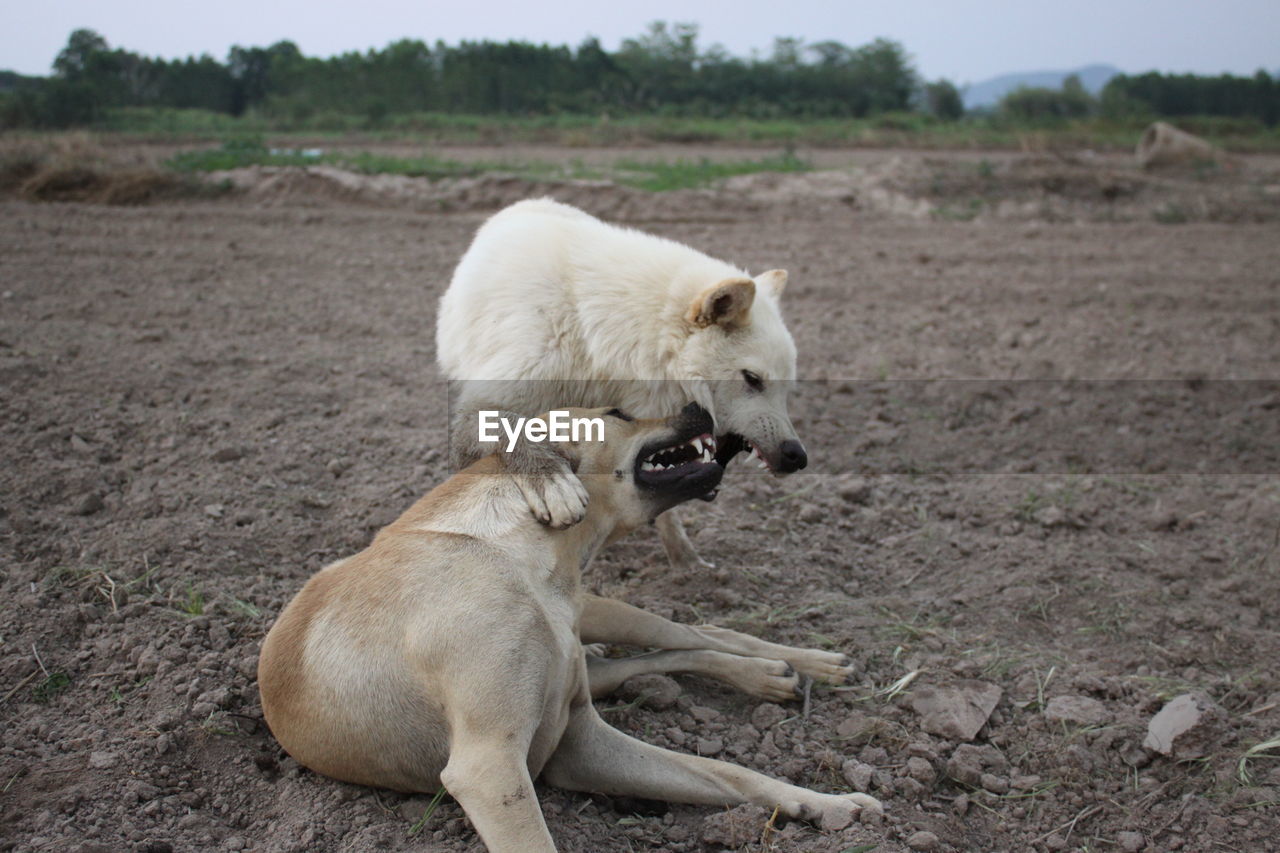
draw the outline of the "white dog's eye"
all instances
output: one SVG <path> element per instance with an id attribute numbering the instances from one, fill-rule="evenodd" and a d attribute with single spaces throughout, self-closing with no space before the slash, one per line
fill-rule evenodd
<path id="1" fill-rule="evenodd" d="M 764 381 L 759 375 L 747 370 L 743 370 L 742 375 L 747 385 L 754 391 L 762 391 L 764 388 Z"/>

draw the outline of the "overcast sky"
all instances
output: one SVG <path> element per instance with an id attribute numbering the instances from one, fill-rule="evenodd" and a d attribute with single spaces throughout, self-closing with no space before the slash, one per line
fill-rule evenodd
<path id="1" fill-rule="evenodd" d="M 402 37 L 453 43 L 463 39 L 521 40 L 576 45 L 592 34 L 611 50 L 656 19 L 699 22 L 702 47 L 718 42 L 737 55 L 769 50 L 774 36 L 795 36 L 810 41 L 836 40 L 855 47 L 881 35 L 903 43 L 926 79 L 946 77 L 960 84 L 973 83 L 1007 72 L 1069 69 L 1092 63 L 1109 63 L 1131 73 L 1148 70 L 1250 74 L 1259 68 L 1280 69 L 1280 0 L 991 0 L 977 3 L 960 0 L 763 0 L 565 0 L 505 2 L 478 0 L 360 0 L 338 4 L 321 0 L 205 0 L 196 4 L 179 0 L 0 0 L 4 8 L 0 33 L 0 68 L 44 75 L 72 29 L 86 27 L 100 32 L 112 45 L 146 55 L 172 58 L 207 53 L 223 61 L 231 45 L 264 46 L 282 39 L 292 40 L 309 56 L 379 47 Z"/>

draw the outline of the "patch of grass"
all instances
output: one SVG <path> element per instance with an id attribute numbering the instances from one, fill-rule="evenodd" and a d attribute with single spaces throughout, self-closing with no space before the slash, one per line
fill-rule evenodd
<path id="1" fill-rule="evenodd" d="M 227 606 L 233 611 L 249 618 L 256 619 L 261 617 L 261 610 L 252 604 L 239 599 L 233 596 L 226 596 Z"/>
<path id="2" fill-rule="evenodd" d="M 1253 779 L 1249 767 L 1249 761 L 1259 758 L 1278 759 L 1280 755 L 1267 755 L 1263 753 L 1274 751 L 1280 751 L 1280 735 L 1269 740 L 1256 744 L 1248 749 L 1239 760 L 1237 768 L 1237 777 L 1241 783 L 1247 786 L 1253 786 Z"/>
<path id="3" fill-rule="evenodd" d="M 945 220 L 963 222 L 972 221 L 981 213 L 985 203 L 983 199 L 974 197 L 965 202 L 941 205 L 934 208 L 933 213 L 935 217 Z"/>
<path id="4" fill-rule="evenodd" d="M 211 712 L 208 716 L 201 724 L 200 728 L 205 732 L 211 734 L 230 737 L 235 737 L 243 734 L 237 729 L 230 729 L 218 724 L 215 719 L 222 715 L 216 710 Z"/>
<path id="5" fill-rule="evenodd" d="M 1058 122 L 1051 126 L 1015 121 L 1002 117 L 970 117 L 957 121 L 942 121 L 917 113 L 891 113 L 860 119 L 838 118 L 817 119 L 720 117 L 716 118 L 662 114 L 608 115 L 566 114 L 506 116 L 427 112 L 400 113 L 377 117 L 324 110 L 308 114 L 250 112 L 238 117 L 203 110 L 135 107 L 109 110 L 95 130 L 150 136 L 216 139 L 249 134 L 325 136 L 355 135 L 374 140 L 409 140 L 454 145 L 513 143 L 603 147 L 647 143 L 701 144 L 902 147 L 937 149 L 1019 149 L 1033 142 L 1036 150 L 1104 149 L 1129 151 L 1150 120 L 1146 117 L 1111 119 L 1097 117 Z M 1238 152 L 1280 150 L 1280 129 L 1205 117 L 1185 117 L 1178 122 L 1185 129 Z"/>
<path id="6" fill-rule="evenodd" d="M 619 163 L 617 179 L 621 184 L 649 191 L 662 191 L 701 188 L 730 177 L 761 172 L 793 173 L 811 171 L 811 164 L 790 152 L 785 152 L 779 156 L 754 160 L 715 162 L 705 158 L 696 161 L 678 160 L 671 162 L 647 162 L 625 161 Z"/>
<path id="7" fill-rule="evenodd" d="M 1135 675 L 1129 677 L 1139 682 L 1155 696 L 1162 701 L 1166 702 L 1179 695 L 1192 692 L 1198 689 L 1196 685 L 1178 678 L 1161 676 L 1147 676 Z"/>
<path id="8" fill-rule="evenodd" d="M 178 609 L 189 616 L 195 617 L 203 614 L 205 610 L 205 600 L 202 592 L 193 585 L 188 584 L 186 595 L 184 599 L 178 602 Z"/>
<path id="9" fill-rule="evenodd" d="M 420 819 L 408 830 L 408 836 L 413 837 L 420 833 L 430 819 L 438 808 L 446 793 L 445 787 L 441 786 L 434 795 Z"/>
<path id="10" fill-rule="evenodd" d="M 877 630 L 885 633 L 888 637 L 899 640 L 919 641 L 931 636 L 941 637 L 943 622 L 936 617 L 924 618 L 922 610 L 917 610 L 910 618 L 905 618 L 886 607 L 881 606 L 877 608 L 885 618 L 883 622 L 877 626 Z"/>
<path id="11" fill-rule="evenodd" d="M 555 178 L 611 178 L 623 185 L 649 191 L 662 191 L 703 187 L 732 176 L 761 172 L 803 172 L 811 169 L 810 164 L 789 151 L 777 156 L 751 160 L 717 162 L 706 158 L 695 161 L 624 161 L 609 169 L 589 168 L 579 161 L 564 165 L 535 161 L 515 163 L 499 162 L 464 162 L 436 157 L 426 153 L 416 157 L 391 156 L 367 152 L 346 153 L 318 148 L 269 148 L 260 136 L 231 138 L 217 148 L 183 152 L 168 160 L 165 166 L 182 173 L 218 171 L 251 166 L 333 166 L 364 174 L 390 174 L 436 179 L 472 177 L 487 173 L 510 173 L 529 180 L 547 180 Z"/>
<path id="12" fill-rule="evenodd" d="M 1156 209 L 1152 214 L 1153 218 L 1157 223 L 1170 225 L 1175 224 L 1183 224 L 1191 220 L 1191 216 L 1181 205 L 1171 202 Z"/>
<path id="13" fill-rule="evenodd" d="M 47 704 L 67 689 L 71 685 L 71 680 L 68 674 L 62 671 L 55 671 L 48 674 L 45 679 L 36 685 L 31 692 L 34 701 L 41 704 Z"/>
<path id="14" fill-rule="evenodd" d="M 1099 604 L 1089 609 L 1086 616 L 1090 619 L 1094 620 L 1093 624 L 1082 626 L 1076 629 L 1077 634 L 1104 634 L 1114 637 L 1121 637 L 1125 635 L 1132 620 L 1133 611 L 1129 604 L 1121 599 Z"/>

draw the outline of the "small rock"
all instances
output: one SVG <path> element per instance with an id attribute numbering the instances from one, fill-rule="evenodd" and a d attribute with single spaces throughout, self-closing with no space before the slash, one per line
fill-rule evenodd
<path id="1" fill-rule="evenodd" d="M 1043 778 L 1038 775 L 1024 775 L 1014 774 L 1010 780 L 1010 786 L 1014 789 L 1021 791 L 1031 791 L 1041 784 Z"/>
<path id="2" fill-rule="evenodd" d="M 245 453 L 244 449 L 237 447 L 223 447 L 213 453 L 210 458 L 215 462 L 222 463 L 236 461 L 244 457 Z"/>
<path id="3" fill-rule="evenodd" d="M 656 674 L 637 675 L 626 680 L 620 687 L 618 692 L 621 697 L 628 701 L 639 700 L 640 705 L 655 710 L 665 710 L 673 706 L 682 692 L 679 684 L 669 677 Z"/>
<path id="4" fill-rule="evenodd" d="M 104 751 L 94 751 L 90 753 L 88 764 L 91 769 L 107 769 L 115 766 L 118 762 L 119 756 L 115 753 Z"/>
<path id="5" fill-rule="evenodd" d="M 761 731 L 772 728 L 787 718 L 787 710 L 780 705 L 769 702 L 763 702 L 755 706 L 755 711 L 751 712 L 751 724 Z"/>
<path id="6" fill-rule="evenodd" d="M 939 844 L 939 839 L 934 833 L 922 830 L 914 833 L 906 839 L 906 844 L 910 849 L 918 851 L 932 851 L 937 849 Z"/>
<path id="7" fill-rule="evenodd" d="M 1134 831 L 1125 831 L 1117 833 L 1116 841 L 1122 851 L 1126 853 L 1139 853 L 1146 845 L 1146 840 L 1143 833 Z"/>
<path id="8" fill-rule="evenodd" d="M 872 786 L 872 778 L 876 768 L 853 759 L 844 762 L 842 766 L 842 775 L 848 783 L 856 792 L 869 793 Z"/>
<path id="9" fill-rule="evenodd" d="M 930 762 L 920 757 L 912 757 L 908 759 L 906 770 L 909 777 L 914 779 L 925 786 L 931 786 L 934 782 L 936 778 L 936 772 Z"/>
<path id="10" fill-rule="evenodd" d="M 224 505 L 219 503 L 205 505 L 203 508 L 204 513 L 209 516 L 216 519 L 223 516 L 225 509 Z"/>
<path id="11" fill-rule="evenodd" d="M 956 748 L 947 765 L 947 774 L 953 779 L 971 787 L 980 787 L 983 775 L 989 771 L 998 774 L 1006 772 L 1009 767 L 1007 759 L 993 746 L 989 744 L 982 745 L 962 744 Z"/>
<path id="12" fill-rule="evenodd" d="M 1064 836 L 1058 833 L 1053 833 L 1046 838 L 1044 842 L 1046 848 L 1050 850 L 1064 850 L 1068 845 L 1068 841 Z"/>
<path id="13" fill-rule="evenodd" d="M 822 507 L 815 504 L 809 504 L 801 510 L 799 517 L 801 521 L 808 524 L 816 524 L 820 523 L 826 519 L 828 514 Z"/>
<path id="14" fill-rule="evenodd" d="M 964 680 L 945 687 L 925 686 L 914 690 L 909 705 L 921 718 L 921 726 L 924 731 L 955 741 L 971 741 L 985 724 L 1002 696 L 1001 688 L 993 684 L 976 680 Z"/>
<path id="15" fill-rule="evenodd" d="M 1051 697 L 1043 711 L 1045 718 L 1055 722 L 1059 721 L 1081 726 L 1100 725 L 1108 719 L 1109 715 L 1105 705 L 1099 701 L 1088 697 L 1072 695 Z"/>
<path id="16" fill-rule="evenodd" d="M 983 773 L 980 777 L 980 784 L 982 788 L 994 794 L 1001 795 L 1007 793 L 1009 789 L 1009 783 L 1006 778 L 990 773 Z"/>
<path id="17" fill-rule="evenodd" d="M 857 504 L 868 504 L 872 495 L 872 485 L 863 478 L 858 476 L 848 476 L 838 481 L 837 492 L 841 498 L 850 503 Z"/>
<path id="18" fill-rule="evenodd" d="M 1165 531 L 1174 529 L 1178 523 L 1178 516 L 1172 509 L 1168 509 L 1157 503 L 1148 514 L 1146 521 L 1147 528 L 1153 531 Z"/>
<path id="19" fill-rule="evenodd" d="M 724 744 L 721 738 L 714 737 L 710 738 L 698 738 L 696 744 L 698 754 L 704 756 L 713 756 L 718 754 L 724 749 Z"/>
<path id="20" fill-rule="evenodd" d="M 917 801 L 922 800 L 927 792 L 925 786 L 915 779 L 910 777 L 903 777 L 897 779 L 893 784 L 892 789 L 899 796 L 909 801 Z"/>
<path id="21" fill-rule="evenodd" d="M 713 708 L 706 706 L 695 705 L 690 708 L 689 712 L 692 717 L 699 722 L 704 723 L 708 723 L 716 719 L 720 716 L 720 712 Z"/>
<path id="22" fill-rule="evenodd" d="M 333 458 L 326 465 L 327 470 L 336 477 L 339 477 L 352 467 L 352 463 L 349 459 L 343 458 Z"/>
<path id="23" fill-rule="evenodd" d="M 402 819 L 411 824 L 416 824 L 422 817 L 430 803 L 430 799 L 423 797 L 416 797 L 402 803 L 398 806 L 397 811 Z"/>
<path id="24" fill-rule="evenodd" d="M 770 817 L 771 812 L 759 806 L 747 804 L 730 810 L 716 813 L 704 818 L 701 829 L 701 839 L 704 844 L 736 849 L 759 840 L 761 834 Z"/>
<path id="25" fill-rule="evenodd" d="M 854 738 L 863 733 L 868 727 L 870 723 L 867 717 L 861 714 L 855 712 L 838 724 L 836 731 L 837 735 L 842 738 Z"/>
<path id="26" fill-rule="evenodd" d="M 162 733 L 156 738 L 155 745 L 155 750 L 158 755 L 164 755 L 171 749 L 172 743 L 171 737 L 167 734 Z"/>
<path id="27" fill-rule="evenodd" d="M 76 504 L 72 510 L 73 514 L 79 516 L 87 516 L 92 515 L 104 509 L 105 505 L 101 497 L 95 493 L 90 493 L 83 496 Z"/>
<path id="28" fill-rule="evenodd" d="M 196 702 L 199 703 L 208 703 L 218 708 L 226 708 L 230 704 L 232 697 L 231 691 L 225 687 L 219 687 L 204 693 L 198 696 Z"/>
<path id="29" fill-rule="evenodd" d="M 1161 754 L 1182 759 L 1196 757 L 1202 753 L 1218 724 L 1224 720 L 1225 714 L 1210 700 L 1203 696 L 1192 694 L 1182 694 L 1169 701 L 1150 721 L 1144 746 Z"/>
<path id="30" fill-rule="evenodd" d="M 1040 509 L 1034 513 L 1033 519 L 1042 526 L 1047 528 L 1064 525 L 1067 521 L 1067 517 L 1065 512 L 1062 508 L 1055 506 L 1048 506 Z"/>

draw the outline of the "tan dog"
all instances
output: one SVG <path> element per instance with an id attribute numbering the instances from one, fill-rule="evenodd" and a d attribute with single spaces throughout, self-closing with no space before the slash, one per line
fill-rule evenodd
<path id="1" fill-rule="evenodd" d="M 671 626 L 681 640 L 705 645 L 704 635 L 615 602 L 582 595 L 581 572 L 602 546 L 677 504 L 716 488 L 723 472 L 709 443 L 712 420 L 707 412 L 692 404 L 676 418 L 638 422 L 616 410 L 589 412 L 605 421 L 605 440 L 558 444 L 590 493 L 590 511 L 581 523 L 560 531 L 537 522 L 499 453 L 482 459 L 436 488 L 378 535 L 367 550 L 319 571 L 288 606 L 263 642 L 258 679 L 266 718 L 277 739 L 299 762 L 341 780 L 405 791 L 435 792 L 442 783 L 465 810 L 492 853 L 555 851 L 531 784 L 538 775 L 561 788 L 710 805 L 757 804 L 834 829 L 848 824 L 863 808 L 881 810 L 877 800 L 862 794 L 835 795 L 809 791 L 724 762 L 663 750 L 627 736 L 605 724 L 590 701 L 598 676 L 614 683 L 632 673 L 629 661 L 586 663 L 581 640 L 659 644 Z M 784 662 L 705 651 L 659 653 L 703 656 L 684 668 L 733 669 L 735 678 L 760 693 L 772 678 L 783 693 L 795 682 Z M 714 628 L 713 644 L 726 651 L 762 642 Z"/>

